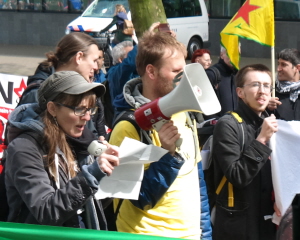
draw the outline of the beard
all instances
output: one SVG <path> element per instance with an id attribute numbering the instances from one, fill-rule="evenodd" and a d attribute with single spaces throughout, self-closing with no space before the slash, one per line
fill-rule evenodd
<path id="1" fill-rule="evenodd" d="M 174 88 L 173 83 L 174 82 L 167 79 L 163 76 L 160 74 L 158 74 L 158 83 L 156 87 L 156 93 L 158 97 L 162 97 L 166 95 L 171 92 Z"/>

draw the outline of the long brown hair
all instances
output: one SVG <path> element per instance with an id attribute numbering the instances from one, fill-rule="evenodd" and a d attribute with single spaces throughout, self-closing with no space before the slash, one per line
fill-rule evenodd
<path id="1" fill-rule="evenodd" d="M 51 52 L 46 53 L 47 60 L 46 60 L 42 62 L 43 67 L 47 68 L 52 66 L 56 69 L 61 66 L 68 63 L 72 57 L 76 55 L 76 53 L 82 51 L 80 52 L 86 53 L 91 45 L 96 44 L 94 45 L 98 45 L 95 39 L 85 33 L 75 32 L 64 36 L 59 42 L 56 47 L 56 48 L 55 52 L 49 51 Z"/>
<path id="2" fill-rule="evenodd" d="M 60 128 L 51 114 L 46 109 L 43 114 L 42 117 L 45 126 L 44 131 L 44 142 L 47 146 L 48 150 L 47 161 L 50 172 L 56 173 L 56 168 L 54 160 L 57 146 L 65 155 L 67 160 L 67 169 L 71 177 L 73 177 L 76 175 L 75 166 L 76 166 L 75 161 L 75 157 L 67 141 L 65 132 Z M 88 98 L 89 107 L 95 106 L 96 100 L 96 94 L 92 91 L 90 91 L 80 95 L 71 95 L 63 93 L 59 94 L 53 102 L 57 102 L 72 106 L 77 106 L 81 103 L 84 98 Z M 57 180 L 59 176 L 54 176 L 55 180 Z M 62 106 L 57 105 L 58 108 Z"/>

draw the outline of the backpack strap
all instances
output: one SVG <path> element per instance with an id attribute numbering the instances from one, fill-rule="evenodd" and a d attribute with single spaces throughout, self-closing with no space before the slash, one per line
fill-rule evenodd
<path id="1" fill-rule="evenodd" d="M 236 121 L 236 122 L 241 129 L 242 134 L 239 134 L 239 142 L 242 143 L 241 146 L 241 153 L 243 152 L 245 143 L 245 133 L 243 125 L 244 123 L 243 119 L 238 115 L 238 113 L 231 111 L 227 113 L 230 114 L 231 114 Z M 228 207 L 234 207 L 234 199 L 233 186 L 229 181 L 228 183 Z M 227 180 L 227 179 L 224 175 L 220 183 L 217 188 L 216 193 L 218 195 L 219 195 Z"/>
<path id="2" fill-rule="evenodd" d="M 115 119 L 113 123 L 113 127 L 112 129 L 121 121 L 127 121 L 132 124 L 135 128 L 136 130 L 139 134 L 141 141 L 142 142 L 146 144 L 150 144 L 151 142 L 151 140 L 146 131 L 140 128 L 135 119 L 134 113 L 134 109 L 127 109 L 129 110 L 122 111 Z"/>
<path id="3" fill-rule="evenodd" d="M 118 114 L 116 118 L 113 122 L 113 128 L 121 121 L 127 121 L 131 123 L 135 128 L 139 133 L 140 128 L 136 122 L 135 119 L 134 115 L 134 111 L 133 109 L 129 109 L 129 110 L 122 111 L 119 115 Z"/>

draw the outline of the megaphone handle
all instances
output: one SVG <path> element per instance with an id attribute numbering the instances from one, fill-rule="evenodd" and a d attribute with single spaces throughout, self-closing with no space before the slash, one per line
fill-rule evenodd
<path id="1" fill-rule="evenodd" d="M 165 123 L 169 122 L 169 120 L 163 119 L 160 121 L 159 121 L 152 125 L 153 128 L 158 132 Z M 176 147 L 179 148 L 180 148 L 181 145 L 183 140 L 184 139 L 180 138 L 175 142 Z"/>
<path id="2" fill-rule="evenodd" d="M 175 143 L 176 146 L 179 150 L 182 143 L 183 139 L 184 138 L 179 138 Z"/>

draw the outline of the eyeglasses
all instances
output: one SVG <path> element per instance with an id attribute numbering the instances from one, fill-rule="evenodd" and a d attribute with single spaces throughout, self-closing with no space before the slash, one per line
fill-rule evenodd
<path id="1" fill-rule="evenodd" d="M 78 116 L 85 116 L 88 111 L 90 114 L 91 115 L 95 115 L 97 111 L 98 107 L 89 108 L 83 107 L 75 107 L 67 105 L 61 103 L 55 102 L 55 104 L 59 104 L 58 105 L 66 107 L 73 110 L 75 115 Z"/>
<path id="2" fill-rule="evenodd" d="M 204 62 L 211 63 L 212 61 L 212 59 L 203 59 Z M 197 62 L 199 62 L 201 58 L 202 57 L 198 57 L 194 60 Z"/>
<path id="3" fill-rule="evenodd" d="M 259 82 L 251 82 L 253 83 L 243 85 L 243 87 L 248 86 L 249 86 L 257 91 L 263 86 L 264 91 L 269 93 L 272 92 L 273 87 L 272 86 L 271 84 L 263 84 Z"/>

